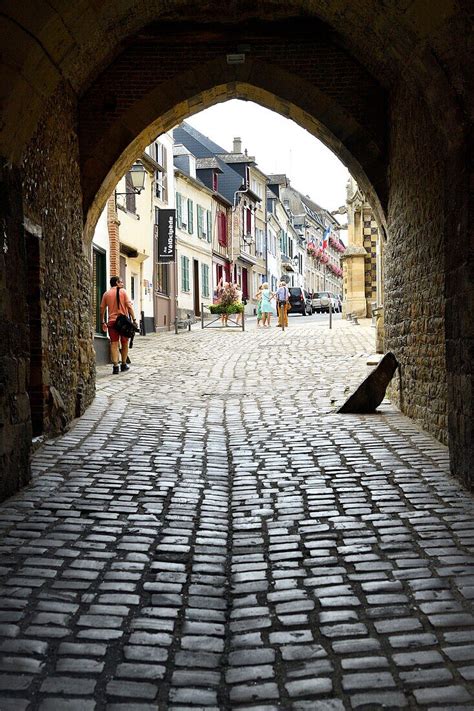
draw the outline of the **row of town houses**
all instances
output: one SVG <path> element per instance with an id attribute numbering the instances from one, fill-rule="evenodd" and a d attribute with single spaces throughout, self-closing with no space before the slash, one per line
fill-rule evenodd
<path id="1" fill-rule="evenodd" d="M 342 294 L 342 272 L 340 258 L 345 248 L 339 237 L 339 224 L 330 213 L 293 188 L 285 175 L 266 175 L 258 167 L 255 159 L 242 150 L 241 139 L 235 138 L 231 154 L 184 122 L 173 131 L 162 135 L 152 143 L 118 184 L 98 222 L 93 241 L 93 305 L 97 340 L 101 338 L 99 308 L 101 293 L 106 290 L 109 277 L 116 274 L 122 277 L 145 332 L 174 329 L 175 319 L 198 318 L 215 299 L 216 287 L 221 279 L 240 284 L 247 315 L 254 315 L 257 305 L 255 297 L 260 283 L 267 281 L 273 291 L 282 278 L 291 286 L 300 286 L 311 292 L 324 290 Z M 160 211 L 175 210 L 176 239 L 175 260 L 171 263 L 161 262 L 158 247 L 158 228 Z M 140 171 L 144 186 L 137 195 L 133 186 L 134 171 Z"/>

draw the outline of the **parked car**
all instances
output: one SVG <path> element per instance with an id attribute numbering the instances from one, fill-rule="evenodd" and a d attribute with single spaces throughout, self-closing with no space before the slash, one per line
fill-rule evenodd
<path id="1" fill-rule="evenodd" d="M 325 291 L 326 292 L 314 292 L 311 302 L 312 306 L 312 311 L 317 313 L 323 312 L 328 313 L 330 304 L 331 304 L 333 312 L 339 312 L 342 308 L 339 301 L 333 293 Z"/>
<path id="2" fill-rule="evenodd" d="M 312 314 L 312 308 L 311 299 L 309 294 L 310 293 L 300 287 L 289 287 L 290 296 L 289 300 L 291 307 L 289 314 L 299 313 L 304 316 Z"/>
<path id="3" fill-rule="evenodd" d="M 328 292 L 313 292 L 312 299 L 312 309 L 313 313 L 315 312 L 319 313 L 324 312 L 329 310 L 329 299 Z"/>

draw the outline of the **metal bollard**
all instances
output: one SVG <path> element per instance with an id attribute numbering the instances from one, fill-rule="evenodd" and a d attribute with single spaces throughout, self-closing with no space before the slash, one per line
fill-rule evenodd
<path id="1" fill-rule="evenodd" d="M 178 332 L 178 319 L 176 316 L 174 320 L 175 333 L 177 336 Z"/>
<path id="2" fill-rule="evenodd" d="M 332 302 L 330 299 L 329 304 L 329 329 L 332 329 Z"/>
<path id="3" fill-rule="evenodd" d="M 242 331 L 245 331 L 245 307 L 244 310 L 242 312 Z"/>

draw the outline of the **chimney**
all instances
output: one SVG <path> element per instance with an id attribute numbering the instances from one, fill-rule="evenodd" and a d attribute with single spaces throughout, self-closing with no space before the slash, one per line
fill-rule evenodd
<path id="1" fill-rule="evenodd" d="M 240 137 L 234 137 L 233 142 L 233 153 L 240 154 L 242 151 L 242 142 Z"/>

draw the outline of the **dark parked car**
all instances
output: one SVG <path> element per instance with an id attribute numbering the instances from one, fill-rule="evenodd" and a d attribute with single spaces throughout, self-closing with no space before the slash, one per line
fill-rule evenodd
<path id="1" fill-rule="evenodd" d="M 289 299 L 291 307 L 289 314 L 299 313 L 304 316 L 312 314 L 312 308 L 310 296 L 308 292 L 300 287 L 289 287 L 290 299 Z"/>

